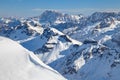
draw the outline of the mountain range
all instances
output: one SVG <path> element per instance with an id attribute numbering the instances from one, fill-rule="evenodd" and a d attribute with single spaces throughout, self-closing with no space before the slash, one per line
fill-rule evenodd
<path id="1" fill-rule="evenodd" d="M 26 18 L 0 18 L 0 36 L 8 37 L 21 45 L 28 50 L 32 52 L 41 60 L 46 64 L 56 70 L 67 79 L 70 80 L 119 80 L 120 78 L 119 76 L 120 72 L 120 31 L 119 33 L 120 27 L 120 13 L 118 12 L 96 12 L 89 16 L 85 16 L 80 14 L 79 15 L 75 15 L 65 14 L 55 11 L 50 11 L 48 10 L 44 12 L 39 16 Z M 47 79 L 45 80 L 49 80 L 51 79 Z M 65 79 L 60 79 L 63 80 Z"/>

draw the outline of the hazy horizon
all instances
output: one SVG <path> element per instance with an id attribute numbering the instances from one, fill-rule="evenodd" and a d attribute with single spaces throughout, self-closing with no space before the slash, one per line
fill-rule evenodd
<path id="1" fill-rule="evenodd" d="M 118 12 L 120 11 L 120 4 L 119 6 L 120 0 L 90 0 L 92 1 L 86 0 L 74 0 L 76 1 L 63 0 L 59 1 L 55 0 L 48 1 L 50 0 L 43 0 L 45 1 L 41 0 L 1 0 L 0 3 L 0 17 L 8 17 L 12 16 L 21 17 L 39 16 L 40 14 L 46 10 L 56 10 L 63 13 L 74 14 L 80 14 L 89 15 L 95 12 L 105 11 Z"/>

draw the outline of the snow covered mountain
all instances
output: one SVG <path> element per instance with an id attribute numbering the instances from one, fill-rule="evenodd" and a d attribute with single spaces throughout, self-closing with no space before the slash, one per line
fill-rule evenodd
<path id="1" fill-rule="evenodd" d="M 84 25 L 85 27 L 78 28 L 78 29 L 74 31 L 68 30 L 68 31 L 73 33 L 69 35 L 71 36 L 71 37 L 78 40 L 82 42 L 84 44 L 79 47 L 74 52 L 70 52 L 68 56 L 65 57 L 60 60 L 60 63 L 54 64 L 56 66 L 52 66 L 53 68 L 57 70 L 71 80 L 94 80 L 92 79 L 99 80 L 119 80 L 120 78 L 117 74 L 119 74 L 119 70 L 118 66 L 120 66 L 119 64 L 119 60 L 120 58 L 118 57 L 120 53 L 119 44 L 119 32 L 120 28 L 119 13 L 110 13 L 102 12 L 104 13 L 99 12 L 101 13 L 95 13 L 89 17 L 88 18 L 85 22 L 86 24 Z M 83 24 L 85 23 L 80 23 Z M 59 67 L 60 65 L 60 69 Z M 93 75 L 90 75 L 91 74 Z"/>
<path id="2" fill-rule="evenodd" d="M 59 31 L 63 31 L 65 29 L 72 28 L 70 27 L 75 27 L 84 16 L 81 14 L 77 15 L 73 15 L 61 13 L 57 11 L 47 10 L 40 15 L 41 16 L 34 17 L 31 19 L 35 19 L 40 22 L 41 25 L 45 27 L 52 27 L 58 29 Z"/>
<path id="3" fill-rule="evenodd" d="M 75 30 L 69 29 L 62 31 L 65 33 L 66 33 L 71 37 L 77 40 L 82 41 L 83 41 L 82 39 L 90 38 L 93 37 L 91 38 L 96 37 L 99 33 L 101 33 L 99 34 L 104 33 L 104 31 L 108 29 L 108 31 L 112 28 L 110 27 L 117 25 L 117 24 L 120 20 L 120 13 L 110 12 L 97 12 L 93 13 L 91 16 L 87 17 L 86 17 L 82 19 L 81 20 L 78 26 L 77 25 Z M 101 31 L 104 30 L 103 32 Z M 102 32 L 99 32 L 100 31 Z M 82 35 L 79 35 L 80 34 Z"/>
<path id="4" fill-rule="evenodd" d="M 76 50 L 76 52 L 72 53 L 68 56 L 62 61 L 61 62 L 60 60 L 61 64 L 56 64 L 57 65 L 53 68 L 56 69 L 64 75 L 66 75 L 66 77 L 70 78 L 70 80 L 74 79 L 75 80 L 94 80 L 92 79 L 101 80 L 119 80 L 120 78 L 117 74 L 119 74 L 119 70 L 118 66 L 120 66 L 119 64 L 119 60 L 120 58 L 118 57 L 120 53 L 119 44 L 119 32 L 120 28 L 119 13 L 95 13 L 97 16 L 92 19 L 95 19 L 96 20 L 92 22 L 88 20 L 87 22 L 89 22 L 84 28 L 76 30 L 72 35 L 71 37 L 73 37 L 73 38 L 83 42 L 83 45 Z M 59 68 L 57 67 L 61 65 L 64 66 Z M 102 16 L 101 17 L 100 16 L 97 20 L 98 15 Z M 94 15 L 93 13 L 92 17 Z M 108 17 L 103 17 L 106 16 Z M 71 74 L 71 78 L 70 76 Z M 114 16 L 115 15 L 117 16 Z M 102 17 L 102 20 L 101 18 Z M 91 74 L 93 75 L 90 75 Z"/>
<path id="5" fill-rule="evenodd" d="M 66 80 L 66 79 L 62 77 L 59 73 L 54 70 L 46 65 L 41 61 L 31 52 L 27 50 L 21 46 L 17 43 L 13 41 L 3 37 L 0 37 L 0 65 L 1 63 L 0 70 L 0 80 Z"/>
<path id="6" fill-rule="evenodd" d="M 92 16 L 85 17 L 77 15 L 76 14 L 77 17 L 72 18 L 69 14 L 66 18 L 66 14 L 64 14 L 54 11 L 45 11 L 40 17 L 36 17 L 25 19 L 16 19 L 6 18 L 8 19 L 2 18 L 0 20 L 0 35 L 8 37 L 20 43 L 22 46 L 31 51 L 40 59 L 46 64 L 47 64 L 59 72 L 65 77 L 69 80 L 94 80 L 92 79 L 99 80 L 118 80 L 120 79 L 119 75 L 120 71 L 119 66 L 120 68 L 120 31 L 119 33 L 120 27 L 120 13 L 110 12 L 96 12 L 91 15 Z"/>
<path id="7" fill-rule="evenodd" d="M 6 29 L 7 28 L 3 25 L 4 26 L 0 29 L 2 29 L 0 34 L 3 36 L 6 36 L 20 43 L 21 45 L 29 50 L 34 52 L 41 60 L 47 64 L 52 62 L 59 58 L 64 57 L 62 56 L 67 55 L 66 53 L 65 55 L 65 51 L 62 55 L 61 52 L 65 50 L 71 51 L 70 50 L 73 46 L 77 46 L 78 44 L 78 46 L 82 44 L 81 42 L 71 39 L 70 37 L 66 35 L 54 28 L 48 27 L 41 27 L 41 25 L 33 20 L 18 20 L 20 21 L 20 25 L 18 28 L 17 26 L 13 28 L 7 23 L 4 24 L 9 26 L 6 27 L 11 29 L 10 30 Z M 6 21 L 5 19 L 4 23 Z M 54 60 L 53 58 L 54 56 Z"/>
<path id="8" fill-rule="evenodd" d="M 60 58 L 64 57 L 66 54 L 67 56 L 66 52 L 62 52 L 66 50 L 72 51 L 72 47 L 77 46 L 78 44 L 78 46 L 82 44 L 82 43 L 72 39 L 68 36 L 57 30 L 53 28 L 47 28 L 42 32 L 44 33 L 40 36 L 42 40 L 45 39 L 46 41 L 41 48 L 39 48 L 34 51 L 37 56 L 45 63 L 48 64 L 54 61 L 55 61 Z"/>
<path id="9" fill-rule="evenodd" d="M 74 15 L 64 14 L 57 11 L 45 10 L 47 11 L 43 12 L 39 18 L 39 19 L 41 23 L 46 23 L 44 24 L 49 23 L 51 25 L 55 25 L 63 23 L 64 23 L 68 22 L 66 23 L 71 22 L 79 22 L 79 19 L 83 17 L 82 15 Z"/>

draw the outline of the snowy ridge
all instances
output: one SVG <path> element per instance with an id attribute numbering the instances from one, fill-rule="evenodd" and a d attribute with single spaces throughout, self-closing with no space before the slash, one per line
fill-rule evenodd
<path id="1" fill-rule="evenodd" d="M 47 41 L 43 45 L 42 47 L 34 51 L 37 56 L 41 59 L 43 60 L 41 61 L 43 61 L 47 64 L 52 62 L 59 58 L 63 57 L 64 55 L 61 54 L 61 52 L 70 48 L 71 46 L 76 45 L 81 45 L 82 43 L 72 39 L 66 35 L 57 30 L 53 28 L 48 28 L 44 30 L 43 35 L 41 35 L 42 39 L 45 39 L 45 37 Z"/>
<path id="2" fill-rule="evenodd" d="M 0 79 L 3 80 L 17 80 L 15 79 L 20 80 L 44 80 L 42 79 L 47 80 L 65 80 L 60 74 L 46 65 L 42 62 L 31 52 L 25 49 L 17 43 L 10 40 L 6 38 L 0 37 L 0 45 L 1 43 L 0 47 L 1 51 L 0 49 L 0 65 L 1 63 L 0 70 L 1 68 L 0 75 L 1 75 Z"/>

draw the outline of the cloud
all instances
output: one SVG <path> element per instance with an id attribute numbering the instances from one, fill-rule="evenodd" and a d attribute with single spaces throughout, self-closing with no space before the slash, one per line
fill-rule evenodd
<path id="1" fill-rule="evenodd" d="M 92 11 L 94 9 L 86 9 L 88 8 L 84 9 L 46 9 L 36 8 L 31 10 L 36 11 L 42 11 L 49 10 L 53 10 L 65 12 L 78 12 L 90 10 Z"/>
<path id="2" fill-rule="evenodd" d="M 69 13 L 76 14 L 80 13 L 85 14 L 89 14 L 90 12 L 90 14 L 94 12 L 120 12 L 120 9 L 111 9 L 113 8 L 109 9 L 111 8 L 107 9 L 103 9 L 93 8 L 87 8 L 73 9 L 47 9 L 35 8 L 36 9 L 32 9 L 32 11 L 40 12 L 44 12 L 46 10 L 55 10 L 60 12 Z"/>

